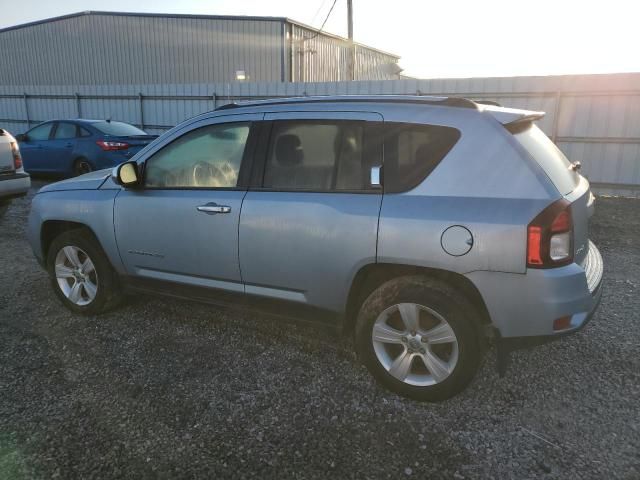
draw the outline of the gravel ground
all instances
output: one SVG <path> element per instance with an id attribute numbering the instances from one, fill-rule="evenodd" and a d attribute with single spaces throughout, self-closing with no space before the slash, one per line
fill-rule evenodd
<path id="1" fill-rule="evenodd" d="M 400 398 L 379 388 L 355 358 L 347 343 L 318 328 L 174 300 L 143 297 L 110 314 L 90 319 L 73 315 L 60 306 L 32 255 L 24 235 L 29 199 L 15 200 L 0 220 L 0 478 L 288 478 L 518 478 L 640 478 L 640 221 L 640 200 L 599 198 L 591 236 L 599 246 L 606 262 L 604 294 L 600 310 L 585 330 L 559 342 L 514 354 L 508 376 L 500 380 L 495 370 L 495 350 L 490 350 L 476 380 L 459 396 L 442 404 L 422 404 Z"/>

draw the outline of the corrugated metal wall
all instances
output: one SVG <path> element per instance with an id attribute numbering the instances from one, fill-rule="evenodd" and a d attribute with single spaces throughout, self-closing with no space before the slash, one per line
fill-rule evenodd
<path id="1" fill-rule="evenodd" d="M 287 28 L 290 36 L 290 46 L 287 67 L 292 66 L 289 78 L 296 82 L 333 82 L 349 79 L 348 65 L 349 55 L 348 43 L 344 39 L 328 35 L 320 34 L 313 30 L 299 25 L 290 23 Z M 357 44 L 354 46 L 355 56 L 354 79 L 359 80 L 391 80 L 399 78 L 398 72 L 391 67 L 397 63 L 399 57 L 361 45 Z"/>
<path id="2" fill-rule="evenodd" d="M 56 118 L 104 118 L 109 117 L 144 126 L 150 132 L 161 132 L 189 117 L 232 101 L 284 96 L 351 94 L 447 94 L 497 101 L 506 106 L 547 111 L 540 125 L 572 160 L 581 160 L 585 174 L 598 185 L 600 192 L 640 196 L 640 74 L 612 74 L 603 75 L 415 80 L 317 83 L 222 83 L 200 84 L 68 86 L 40 86 L 36 87 L 0 85 L 0 126 L 18 134 L 40 121 Z"/>
<path id="3" fill-rule="evenodd" d="M 0 49 L 3 53 L 0 74 L 0 85 L 59 85 L 88 84 L 233 82 L 236 70 L 245 70 L 254 81 L 282 81 L 282 21 L 213 19 L 207 18 L 120 15 L 106 15 L 93 13 L 0 32 Z"/>
<path id="4" fill-rule="evenodd" d="M 235 80 L 237 71 L 245 71 L 251 81 L 327 81 L 347 80 L 347 45 L 344 40 L 279 18 L 177 16 L 144 14 L 112 14 L 101 12 L 90 12 L 0 31 L 0 50 L 3 54 L 0 72 L 0 85 L 62 85 L 230 82 Z M 361 45 L 356 45 L 356 79 L 380 80 L 399 77 L 389 73 L 388 64 L 397 62 L 398 57 Z"/>

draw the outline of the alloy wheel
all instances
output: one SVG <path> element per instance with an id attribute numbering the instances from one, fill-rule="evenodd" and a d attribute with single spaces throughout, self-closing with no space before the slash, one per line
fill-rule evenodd
<path id="1" fill-rule="evenodd" d="M 383 310 L 374 323 L 371 337 L 375 353 L 380 364 L 396 379 L 413 386 L 428 386 L 441 383 L 454 371 L 458 361 L 458 340 L 454 331 L 445 318 L 432 309 L 415 303 L 400 303 Z"/>
<path id="2" fill-rule="evenodd" d="M 98 290 L 98 278 L 94 263 L 85 251 L 75 246 L 66 246 L 58 251 L 55 260 L 55 274 L 58 285 L 62 292 L 69 301 L 78 306 L 85 306 L 92 302 L 95 298 Z"/>

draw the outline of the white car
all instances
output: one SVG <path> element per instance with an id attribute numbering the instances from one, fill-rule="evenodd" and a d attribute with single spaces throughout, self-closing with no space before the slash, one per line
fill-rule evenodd
<path id="1" fill-rule="evenodd" d="M 18 197 L 26 195 L 30 187 L 31 183 L 29 174 L 25 172 L 22 164 L 22 160 L 18 144 L 13 136 L 6 130 L 0 129 L 0 204 L 12 198 Z"/>

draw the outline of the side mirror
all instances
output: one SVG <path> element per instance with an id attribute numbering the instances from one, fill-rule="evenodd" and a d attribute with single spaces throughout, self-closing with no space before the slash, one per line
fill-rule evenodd
<path id="1" fill-rule="evenodd" d="M 24 134 L 17 134 L 15 137 L 15 139 L 19 142 L 27 142 L 28 140 L 28 135 L 23 133 Z"/>
<path id="2" fill-rule="evenodd" d="M 115 167 L 112 172 L 112 179 L 118 184 L 125 187 L 133 187 L 138 185 L 140 180 L 138 173 L 138 167 L 137 162 L 133 161 L 129 161 L 121 164 Z"/>

